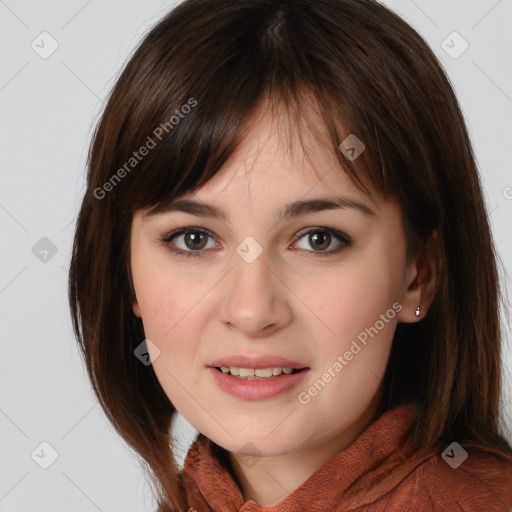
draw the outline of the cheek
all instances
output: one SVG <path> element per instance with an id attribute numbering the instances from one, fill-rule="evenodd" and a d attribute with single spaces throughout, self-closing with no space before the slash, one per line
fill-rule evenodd
<path id="1" fill-rule="evenodd" d="M 338 412 L 340 420 L 331 424 L 328 430 L 332 433 L 339 431 L 340 423 L 348 425 L 360 416 L 376 394 L 386 369 L 397 321 L 396 316 L 400 307 L 395 300 L 395 289 L 392 278 L 378 264 L 370 268 L 363 260 L 360 265 L 354 265 L 346 276 L 341 273 L 339 282 L 332 282 L 322 291 L 327 292 L 327 297 L 319 292 L 315 296 L 316 303 L 324 305 L 321 317 L 329 327 L 316 341 L 319 364 L 317 370 L 309 383 L 311 387 L 303 389 L 302 403 L 308 401 L 318 418 L 330 417 L 334 407 Z"/>
<path id="2" fill-rule="evenodd" d="M 195 293 L 195 284 L 182 277 L 170 263 L 168 255 L 163 251 L 156 251 L 150 247 L 132 247 L 132 275 L 138 304 L 140 308 L 146 336 L 150 338 L 153 337 L 158 340 L 163 340 L 167 333 L 171 334 L 174 324 L 185 315 Z"/>
<path id="3" fill-rule="evenodd" d="M 158 349 L 155 356 L 151 355 L 153 370 L 157 378 L 169 399 L 179 411 L 190 411 L 190 395 L 187 390 L 194 387 L 198 375 L 190 370 L 198 365 L 199 343 L 204 326 L 195 318 L 193 306 L 197 303 L 197 295 L 192 286 L 186 287 L 186 292 L 175 291 L 182 285 L 179 279 L 173 280 L 168 280 L 159 271 L 149 273 L 156 279 L 148 278 L 140 288 L 140 305 L 145 336 L 151 340 Z"/>
<path id="4" fill-rule="evenodd" d="M 397 290 L 393 277 L 389 273 L 389 268 L 385 269 L 376 265 L 365 264 L 363 260 L 360 264 L 350 267 L 350 271 L 340 274 L 338 279 L 332 279 L 315 295 L 315 303 L 322 312 L 325 322 L 334 333 L 336 338 L 346 340 L 356 336 L 363 330 L 372 326 L 380 319 L 380 315 L 385 315 L 396 300 Z M 387 316 L 394 317 L 391 313 Z"/>
<path id="5" fill-rule="evenodd" d="M 191 324 L 188 320 L 197 301 L 197 296 L 192 285 L 187 286 L 187 291 L 183 292 L 175 289 L 181 285 L 180 281 L 167 282 L 161 277 L 154 281 L 149 280 L 145 282 L 138 297 L 145 332 L 146 336 L 155 340 L 162 351 L 176 345 L 176 341 L 181 338 L 192 334 L 189 329 L 197 327 L 197 323 Z M 188 336 L 187 339 L 194 340 Z"/>
<path id="6" fill-rule="evenodd" d="M 346 398 L 348 389 L 351 399 L 366 401 L 376 389 L 385 371 L 397 322 L 397 315 L 401 307 L 396 300 L 399 296 L 399 274 L 396 260 L 392 264 L 392 255 L 379 251 L 376 246 L 374 251 L 369 251 L 346 267 L 347 271 L 340 270 L 337 278 L 324 283 L 314 295 L 316 307 L 322 311 L 318 315 L 328 327 L 317 341 L 317 353 L 322 355 L 317 378 L 329 371 L 336 376 L 325 395 L 325 399 L 338 401 L 337 393 L 342 393 Z M 325 380 L 329 380 L 329 375 L 325 375 Z"/>
<path id="7" fill-rule="evenodd" d="M 198 266 L 192 264 L 176 263 L 165 250 L 156 249 L 147 242 L 132 243 L 132 269 L 133 281 L 142 320 L 145 337 L 151 340 L 158 349 L 156 358 L 152 358 L 154 371 L 162 386 L 172 401 L 191 400 L 187 393 L 181 398 L 183 390 L 178 383 L 187 383 L 187 387 L 193 385 L 201 373 L 192 371 L 203 367 L 205 363 L 201 348 L 201 341 L 207 328 L 206 324 L 211 298 L 209 292 L 215 283 L 214 278 L 198 271 Z"/>

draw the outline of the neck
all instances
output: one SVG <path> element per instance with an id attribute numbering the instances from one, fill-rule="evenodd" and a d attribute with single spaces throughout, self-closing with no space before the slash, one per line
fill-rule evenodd
<path id="1" fill-rule="evenodd" d="M 366 428 L 370 424 L 376 420 L 381 411 L 381 397 L 379 392 L 360 417 L 352 424 L 337 435 L 319 444 L 304 446 L 299 450 L 284 456 L 255 458 L 250 465 L 240 462 L 244 457 L 232 452 L 228 457 L 228 465 L 234 479 L 240 488 L 245 500 L 253 499 L 259 506 L 264 507 L 274 506 L 279 503 L 301 485 L 322 466 L 334 456 L 349 446 Z"/>

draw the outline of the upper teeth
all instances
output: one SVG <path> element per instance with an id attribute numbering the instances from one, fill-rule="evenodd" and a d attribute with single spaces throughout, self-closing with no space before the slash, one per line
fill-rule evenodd
<path id="1" fill-rule="evenodd" d="M 247 368 L 232 367 L 228 367 L 222 366 L 220 370 L 224 373 L 230 373 L 235 376 L 248 377 L 256 376 L 257 377 L 266 377 L 277 376 L 283 373 L 287 374 L 291 374 L 294 368 L 286 367 L 271 367 L 259 369 Z"/>

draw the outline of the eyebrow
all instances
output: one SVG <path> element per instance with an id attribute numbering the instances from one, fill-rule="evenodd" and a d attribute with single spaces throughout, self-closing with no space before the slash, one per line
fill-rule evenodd
<path id="1" fill-rule="evenodd" d="M 331 197 L 297 201 L 285 205 L 278 211 L 275 218 L 276 222 L 294 217 L 324 210 L 347 209 L 355 209 L 369 216 L 375 216 L 375 212 L 366 205 L 356 200 L 337 196 Z M 177 199 L 170 202 L 159 205 L 147 213 L 146 217 L 177 211 L 186 213 L 201 217 L 212 217 L 222 220 L 227 223 L 229 222 L 229 214 L 223 209 L 209 204 L 188 199 Z"/>

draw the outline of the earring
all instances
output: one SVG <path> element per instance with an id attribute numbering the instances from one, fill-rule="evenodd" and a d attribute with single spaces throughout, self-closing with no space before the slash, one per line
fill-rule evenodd
<path id="1" fill-rule="evenodd" d="M 418 318 L 420 315 L 420 306 L 418 306 L 415 312 L 415 314 Z"/>

